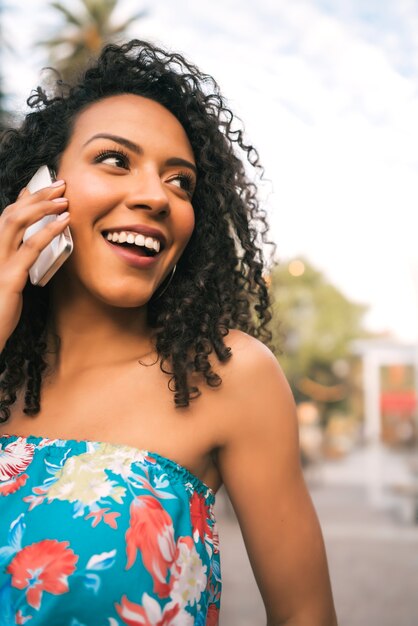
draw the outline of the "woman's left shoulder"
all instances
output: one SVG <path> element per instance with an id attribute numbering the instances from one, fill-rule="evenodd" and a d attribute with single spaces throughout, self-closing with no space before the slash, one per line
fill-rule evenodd
<path id="1" fill-rule="evenodd" d="M 259 420 L 261 415 L 267 420 L 269 416 L 288 415 L 294 412 L 294 400 L 287 380 L 277 358 L 271 350 L 259 340 L 239 330 L 231 330 L 225 339 L 225 344 L 231 348 L 232 356 L 222 367 L 220 372 L 223 382 L 225 393 L 240 420 L 246 417 Z"/>
<path id="2" fill-rule="evenodd" d="M 225 344 L 231 348 L 232 355 L 224 369 L 228 379 L 245 380 L 258 380 L 266 383 L 273 381 L 281 386 L 288 387 L 286 379 L 284 375 L 278 359 L 269 347 L 256 338 L 240 330 L 232 329 L 225 339 Z"/>
<path id="3" fill-rule="evenodd" d="M 263 342 L 251 335 L 243 331 L 236 329 L 230 329 L 227 336 L 225 338 L 225 344 L 231 347 L 232 351 L 250 351 L 253 353 L 261 355 L 264 354 L 266 358 L 267 355 L 274 356 L 271 350 Z"/>
<path id="4" fill-rule="evenodd" d="M 217 451 L 217 467 L 238 519 L 248 553 L 265 605 L 269 624 L 289 623 L 336 626 L 336 622 L 322 537 L 315 511 L 304 481 L 300 460 L 297 417 L 293 397 L 286 379 L 274 354 L 258 340 L 238 331 L 231 331 L 224 342 L 232 348 L 233 354 L 224 368 L 223 379 L 227 401 L 226 418 L 216 423 L 223 436 L 223 444 Z"/>

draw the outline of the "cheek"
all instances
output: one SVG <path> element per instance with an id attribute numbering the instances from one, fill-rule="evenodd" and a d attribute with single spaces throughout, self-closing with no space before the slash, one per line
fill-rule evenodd
<path id="1" fill-rule="evenodd" d="M 94 221 L 107 213 L 115 204 L 116 200 L 114 191 L 111 186 L 91 176 L 83 176 L 82 173 L 78 176 L 73 176 L 63 177 L 66 182 L 66 190 L 65 194 L 69 202 L 70 220 L 73 227 L 84 222 L 85 220 Z"/>
<path id="2" fill-rule="evenodd" d="M 178 233 L 179 237 L 184 241 L 184 245 L 186 245 L 190 238 L 193 232 L 195 225 L 195 218 L 194 211 L 191 206 L 190 209 L 187 213 L 183 214 L 180 224 Z"/>

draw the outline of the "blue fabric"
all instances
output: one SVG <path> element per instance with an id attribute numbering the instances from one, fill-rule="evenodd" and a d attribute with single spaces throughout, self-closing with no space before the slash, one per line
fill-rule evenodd
<path id="1" fill-rule="evenodd" d="M 0 442 L 0 626 L 20 624 L 63 626 L 115 626 L 124 624 L 150 626 L 217 626 L 221 591 L 219 547 L 213 508 L 215 497 L 211 489 L 185 468 L 158 454 L 127 446 L 88 441 L 64 440 L 33 437 L 1 436 Z"/>

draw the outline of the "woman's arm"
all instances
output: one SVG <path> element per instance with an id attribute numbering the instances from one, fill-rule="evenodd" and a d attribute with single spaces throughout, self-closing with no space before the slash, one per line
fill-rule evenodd
<path id="1" fill-rule="evenodd" d="M 231 409 L 228 415 L 227 436 L 218 456 L 220 472 L 239 521 L 250 560 L 266 608 L 268 626 L 333 626 L 337 624 L 323 540 L 317 517 L 303 478 L 299 457 L 298 430 L 293 398 L 286 380 L 273 354 L 260 342 L 242 333 L 232 331 L 229 343 L 233 350 L 230 369 L 222 375 L 225 383 L 226 403 Z"/>

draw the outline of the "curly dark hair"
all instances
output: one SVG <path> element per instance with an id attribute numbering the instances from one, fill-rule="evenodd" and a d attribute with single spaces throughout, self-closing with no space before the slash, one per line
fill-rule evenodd
<path id="1" fill-rule="evenodd" d="M 162 296 L 147 303 L 148 322 L 155 331 L 155 343 L 161 370 L 170 376 L 168 383 L 177 407 L 183 407 L 200 394 L 199 388 L 191 384 L 190 376 L 198 372 L 210 387 L 217 387 L 222 379 L 213 369 L 208 357 L 214 351 L 221 362 L 231 357 L 231 349 L 225 345 L 224 338 L 231 328 L 237 328 L 269 344 L 272 336 L 268 326 L 271 316 L 268 290 L 264 276 L 263 243 L 268 243 L 266 216 L 258 201 L 256 185 L 245 172 L 249 165 L 262 177 L 262 170 L 256 150 L 244 142 L 242 129 L 225 103 L 213 78 L 201 72 L 181 55 L 164 50 L 148 42 L 133 40 L 123 45 L 107 44 L 99 57 L 72 87 L 57 79 L 53 95 L 38 87 L 26 101 L 31 108 L 19 129 L 9 129 L 3 134 L 0 146 L 0 211 L 13 202 L 39 166 L 46 163 L 56 168 L 61 155 L 68 144 L 77 115 L 91 104 L 109 96 L 128 93 L 147 97 L 163 105 L 176 117 L 185 129 L 195 156 L 197 168 L 197 184 L 193 199 L 195 230 L 178 264 L 174 278 Z M 23 309 L 19 323 L 0 355 L 0 421 L 6 421 L 18 392 L 25 384 L 25 413 L 31 415 L 39 413 L 43 371 L 45 372 L 49 308 L 49 288 L 35 287 L 28 282 L 23 292 Z"/>

